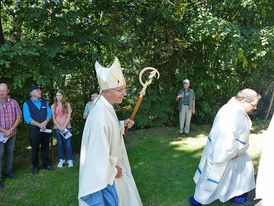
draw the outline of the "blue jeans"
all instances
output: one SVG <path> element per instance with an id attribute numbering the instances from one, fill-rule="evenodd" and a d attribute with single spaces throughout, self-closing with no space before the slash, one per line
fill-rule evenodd
<path id="1" fill-rule="evenodd" d="M 63 159 L 64 160 L 63 142 L 63 138 L 64 140 L 64 141 L 66 149 L 67 156 L 68 160 L 72 160 L 72 156 L 71 143 L 71 138 L 65 139 L 61 134 L 59 129 L 54 129 L 55 134 L 57 139 L 57 146 L 59 155 L 59 159 Z M 71 133 L 71 129 L 69 128 L 68 129 Z"/>

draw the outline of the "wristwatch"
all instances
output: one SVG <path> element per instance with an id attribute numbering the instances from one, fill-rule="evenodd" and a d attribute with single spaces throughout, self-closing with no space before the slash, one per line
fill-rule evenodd
<path id="1" fill-rule="evenodd" d="M 10 131 L 12 132 L 16 131 L 12 128 L 10 128 Z"/>

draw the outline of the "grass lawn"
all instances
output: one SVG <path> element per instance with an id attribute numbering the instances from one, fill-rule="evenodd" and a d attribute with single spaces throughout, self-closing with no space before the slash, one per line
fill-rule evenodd
<path id="1" fill-rule="evenodd" d="M 157 128 L 142 130 L 130 131 L 126 141 L 128 152 L 133 174 L 144 205 L 147 206 L 180 206 L 188 205 L 187 200 L 189 196 L 193 195 L 195 186 L 192 179 L 198 164 L 211 126 L 193 125 L 190 137 L 182 137 L 177 134 L 177 128 Z M 40 205 L 43 206 L 64 206 L 77 205 L 78 183 L 78 165 L 79 155 L 75 155 L 75 164 L 74 168 L 68 168 L 66 167 L 52 171 L 40 170 L 39 175 L 31 175 L 31 163 L 29 150 L 22 155 L 16 155 L 14 162 L 14 171 L 18 177 L 16 180 L 4 179 L 4 188 L 0 193 L 0 206 L 19 206 L 23 205 L 32 206 Z M 256 171 L 260 155 L 264 130 L 268 123 L 264 122 L 255 126 L 250 138 L 250 147 L 248 151 L 255 165 Z M 210 205 L 229 205 L 228 203 L 224 204 L 217 201 Z"/>

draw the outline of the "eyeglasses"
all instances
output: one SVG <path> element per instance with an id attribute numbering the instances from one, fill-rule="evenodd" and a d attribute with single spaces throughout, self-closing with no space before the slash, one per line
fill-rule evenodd
<path id="1" fill-rule="evenodd" d="M 128 91 L 125 89 L 110 89 L 112 90 L 120 93 L 124 93 Z"/>

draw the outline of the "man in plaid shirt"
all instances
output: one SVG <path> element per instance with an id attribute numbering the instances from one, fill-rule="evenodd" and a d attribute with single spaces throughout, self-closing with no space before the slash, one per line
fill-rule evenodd
<path id="1" fill-rule="evenodd" d="M 13 99 L 8 96 L 9 90 L 7 85 L 1 82 L 0 87 L 0 131 L 2 134 L 4 138 L 8 138 L 8 140 L 4 143 L 0 141 L 0 189 L 4 188 L 3 187 L 2 180 L 2 158 L 5 150 L 6 159 L 5 157 L 5 175 L 11 179 L 15 179 L 16 177 L 12 171 L 13 152 L 16 135 L 16 129 L 19 123 L 20 123 L 21 117 L 22 112 L 16 100 Z"/>

